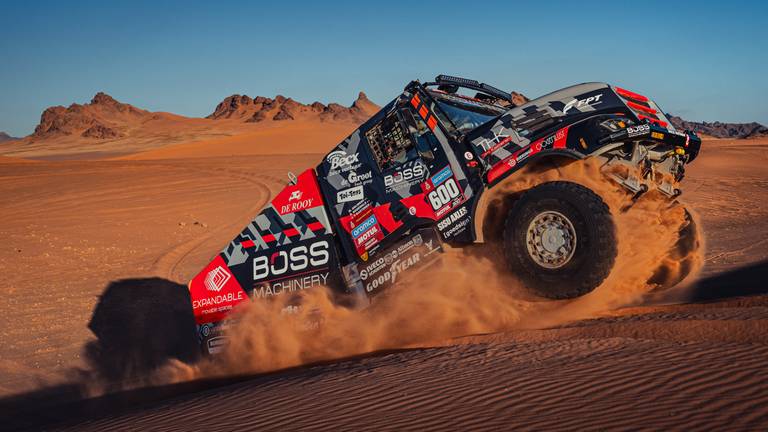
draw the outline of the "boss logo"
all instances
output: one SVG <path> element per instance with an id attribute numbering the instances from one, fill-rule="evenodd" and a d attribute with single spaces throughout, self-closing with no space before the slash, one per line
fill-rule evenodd
<path id="1" fill-rule="evenodd" d="M 426 174 L 426 166 L 419 162 L 414 164 L 412 167 L 407 167 L 390 175 L 386 175 L 384 178 L 385 187 L 396 187 L 406 183 L 409 183 L 414 180 L 422 180 Z"/>
<path id="2" fill-rule="evenodd" d="M 318 267 L 328 264 L 330 258 L 328 241 L 323 240 L 313 243 L 308 247 L 304 245 L 297 246 L 289 250 L 282 250 L 272 254 L 271 259 L 264 255 L 253 258 L 253 280 L 256 281 L 267 278 L 269 276 L 277 276 L 282 275 L 288 272 L 296 272 L 304 270 L 310 267 Z"/>
<path id="3" fill-rule="evenodd" d="M 632 137 L 644 134 L 649 132 L 650 130 L 650 126 L 646 124 L 645 125 L 641 125 L 629 127 L 626 129 L 629 137 Z"/>

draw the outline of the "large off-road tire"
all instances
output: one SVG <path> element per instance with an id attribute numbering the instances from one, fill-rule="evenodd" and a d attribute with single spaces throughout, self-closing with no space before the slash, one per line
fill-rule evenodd
<path id="1" fill-rule="evenodd" d="M 511 271 L 517 275 L 529 289 L 541 296 L 554 299 L 571 299 L 587 294 L 599 286 L 612 270 L 617 253 L 617 242 L 614 223 L 608 207 L 599 196 L 586 187 L 570 182 L 557 181 L 542 184 L 525 192 L 508 213 L 503 234 L 505 258 Z"/>
<path id="2" fill-rule="evenodd" d="M 649 279 L 648 283 L 654 286 L 653 291 L 662 291 L 673 287 L 680 283 L 692 272 L 700 268 L 702 259 L 700 251 L 702 247 L 702 243 L 696 222 L 692 214 L 687 210 L 685 210 L 685 219 L 679 229 L 676 243 L 668 252 L 654 272 L 653 276 Z"/>

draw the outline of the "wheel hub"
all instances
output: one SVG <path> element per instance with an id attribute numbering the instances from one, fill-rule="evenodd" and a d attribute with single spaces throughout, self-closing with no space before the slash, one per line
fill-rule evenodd
<path id="1" fill-rule="evenodd" d="M 539 265 L 543 267 L 553 269 L 561 267 L 568 263 L 576 250 L 576 234 L 573 225 L 567 217 L 561 213 L 554 211 L 545 211 L 535 216 L 529 225 L 526 235 L 526 243 L 530 257 Z"/>

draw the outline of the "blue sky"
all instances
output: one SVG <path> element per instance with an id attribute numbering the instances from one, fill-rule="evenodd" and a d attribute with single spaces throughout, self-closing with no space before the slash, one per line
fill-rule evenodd
<path id="1" fill-rule="evenodd" d="M 105 91 L 119 100 L 147 109 L 196 116 L 208 115 L 222 98 L 233 93 L 272 96 L 280 93 L 306 103 L 313 101 L 351 103 L 361 89 L 379 104 L 389 101 L 410 79 L 428 80 L 441 73 L 470 77 L 533 97 L 564 86 L 585 81 L 606 81 L 652 97 L 667 111 L 694 120 L 768 123 L 768 35 L 768 6 L 763 2 L 662 2 L 648 1 L 620 2 L 460 2 L 398 1 L 376 2 L 214 2 L 0 1 L 0 129 L 18 137 L 31 133 L 45 107 L 87 102 L 98 91 Z"/>

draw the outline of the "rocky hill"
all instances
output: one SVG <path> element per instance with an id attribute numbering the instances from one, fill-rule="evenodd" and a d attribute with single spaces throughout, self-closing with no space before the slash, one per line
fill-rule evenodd
<path id="1" fill-rule="evenodd" d="M 364 93 L 360 92 L 357 98 L 349 108 L 336 103 L 326 105 L 316 101 L 310 104 L 304 104 L 278 94 L 274 99 L 261 96 L 253 98 L 246 95 L 233 95 L 225 98 L 207 118 L 216 120 L 227 119 L 235 119 L 251 123 L 256 123 L 270 120 L 275 121 L 294 120 L 301 117 L 316 117 L 323 121 L 333 120 L 338 121 L 349 121 L 362 122 L 366 120 L 373 114 L 379 110 L 379 106 L 370 101 Z"/>
<path id="2" fill-rule="evenodd" d="M 696 122 L 684 120 L 680 117 L 668 114 L 669 119 L 676 128 L 684 130 L 691 130 L 703 134 L 718 138 L 753 138 L 768 137 L 768 128 L 757 122 L 747 123 L 723 123 L 718 121 L 714 122 Z"/>
<path id="3" fill-rule="evenodd" d="M 31 136 L 32 139 L 43 139 L 74 135 L 78 135 L 85 138 L 103 139 L 116 138 L 124 135 L 123 129 L 130 125 L 153 117 L 153 113 L 117 101 L 107 94 L 98 92 L 88 104 L 72 104 L 68 107 L 56 106 L 48 108 L 42 113 L 40 122 Z"/>
<path id="4" fill-rule="evenodd" d="M 12 141 L 18 139 L 16 138 L 11 136 L 4 132 L 0 131 L 0 143 L 8 141 Z"/>

